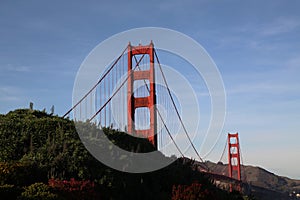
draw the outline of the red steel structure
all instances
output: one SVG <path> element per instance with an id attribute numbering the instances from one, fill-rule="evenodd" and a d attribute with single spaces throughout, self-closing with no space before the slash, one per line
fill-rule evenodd
<path id="1" fill-rule="evenodd" d="M 228 159 L 229 177 L 232 178 L 233 178 L 233 172 L 236 171 L 237 173 L 237 180 L 241 181 L 241 170 L 240 159 L 240 155 L 239 140 L 238 133 L 232 134 L 228 133 Z"/>
<path id="2" fill-rule="evenodd" d="M 127 118 L 128 122 L 128 132 L 134 135 L 141 137 L 147 138 L 154 146 L 157 150 L 156 120 L 156 113 L 155 107 L 156 103 L 155 82 L 154 59 L 154 46 L 151 40 L 151 44 L 147 45 L 132 46 L 129 42 L 128 49 L 128 89 L 127 94 L 128 116 Z M 144 107 L 149 109 L 150 115 L 150 129 L 136 130 L 135 125 L 135 117 L 136 109 Z M 149 55 L 150 62 L 150 66 L 148 70 L 133 70 L 133 57 L 136 55 Z M 141 97 L 134 97 L 134 81 L 138 80 L 149 81 L 149 96 Z"/>

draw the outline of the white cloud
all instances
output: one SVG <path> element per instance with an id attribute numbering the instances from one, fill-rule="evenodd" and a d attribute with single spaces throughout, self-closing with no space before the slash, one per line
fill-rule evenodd
<path id="1" fill-rule="evenodd" d="M 269 24 L 267 24 L 260 28 L 260 34 L 264 36 L 268 36 L 277 35 L 279 34 L 291 32 L 300 27 L 300 21 L 295 19 L 289 18 L 284 18 L 280 17 L 273 22 Z"/>
<path id="2" fill-rule="evenodd" d="M 160 1 L 158 4 L 158 6 L 159 10 L 164 11 L 169 11 L 173 12 L 177 11 L 180 12 L 180 11 L 189 9 L 191 11 L 190 7 L 195 8 L 199 7 L 201 6 L 199 5 L 203 5 L 207 2 L 208 2 L 207 0 L 195 1 L 188 1 L 175 0 L 171 1 Z M 202 8 L 203 6 L 201 7 Z"/>
<path id="3" fill-rule="evenodd" d="M 269 95 L 292 95 L 299 94 L 300 88 L 300 82 L 298 76 L 300 68 L 300 59 L 297 57 L 293 57 L 284 60 L 275 58 L 268 63 L 268 61 L 263 61 L 259 60 L 257 65 L 267 65 L 268 67 L 263 68 L 256 70 L 251 70 L 246 73 L 242 71 L 223 75 L 223 79 L 226 87 L 225 87 L 227 95 L 231 96 L 232 95 L 246 94 L 253 95 L 260 95 L 272 97 Z"/>
<path id="4" fill-rule="evenodd" d="M 18 65 L 7 64 L 6 66 L 0 68 L 1 69 L 4 71 L 20 72 L 28 72 L 30 71 L 30 67 L 21 65 L 18 66 Z"/>
<path id="5" fill-rule="evenodd" d="M 271 20 L 263 20 L 260 22 L 256 22 L 241 24 L 238 26 L 230 26 L 225 33 L 218 30 L 206 30 L 207 36 L 210 40 L 214 40 L 216 49 L 226 49 L 226 51 L 240 51 L 243 47 L 242 51 L 249 50 L 259 50 L 264 53 L 268 52 L 273 51 L 283 50 L 283 48 L 290 48 L 290 45 L 288 45 L 288 40 L 286 43 L 283 39 L 288 36 L 286 35 L 293 34 L 299 34 L 300 28 L 300 19 L 289 17 L 278 17 Z M 196 35 L 196 37 L 204 38 L 203 34 L 199 30 Z M 273 36 L 278 36 L 278 40 L 269 41 L 268 38 L 275 37 Z"/>
<path id="6" fill-rule="evenodd" d="M 0 86 L 0 101 L 2 102 L 6 102 L 17 101 L 21 98 L 18 97 L 19 91 L 19 89 L 15 87 L 7 86 Z"/>
<path id="7" fill-rule="evenodd" d="M 280 34 L 287 33 L 294 31 L 298 28 L 300 27 L 300 23 L 299 19 L 288 17 L 284 17 L 280 16 L 270 21 L 269 20 L 265 20 L 261 23 L 257 23 L 253 24 L 252 23 L 248 23 L 244 25 L 232 28 L 232 32 L 234 33 L 245 35 L 245 34 L 251 36 L 271 36 Z"/>
<path id="8" fill-rule="evenodd" d="M 245 83 L 235 86 L 231 89 L 227 89 L 226 92 L 228 95 L 247 94 L 251 95 L 252 94 L 261 95 L 261 94 L 265 96 L 268 95 L 276 95 L 299 92 L 300 90 L 300 85 L 297 85 L 285 83 L 276 83 L 276 79 L 272 81 L 268 82 L 263 82 L 263 81 L 251 83 Z"/>
<path id="9" fill-rule="evenodd" d="M 286 61 L 286 67 L 291 70 L 300 70 L 300 58 L 299 56 L 295 56 L 297 57 L 294 57 Z"/>

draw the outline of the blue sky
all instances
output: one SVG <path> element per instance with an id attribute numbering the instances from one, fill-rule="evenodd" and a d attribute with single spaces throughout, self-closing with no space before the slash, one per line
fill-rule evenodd
<path id="1" fill-rule="evenodd" d="M 300 174 L 298 168 L 300 164 L 299 123 L 300 115 L 300 25 L 300 1 L 211 1 L 207 0 L 191 1 L 107 1 L 16 1 L 1 0 L 0 5 L 0 113 L 5 113 L 13 109 L 28 107 L 31 100 L 36 108 L 50 110 L 51 105 L 55 106 L 56 113 L 63 114 L 71 105 L 73 84 L 78 69 L 83 60 L 95 46 L 112 35 L 133 28 L 152 26 L 174 29 L 188 35 L 198 42 L 205 48 L 217 65 L 223 78 L 227 95 L 227 116 L 223 132 L 240 132 L 244 163 L 261 166 L 276 173 L 300 179 Z M 221 153 L 221 147 L 210 159 L 215 160 Z M 222 139 L 219 146 L 225 145 Z"/>

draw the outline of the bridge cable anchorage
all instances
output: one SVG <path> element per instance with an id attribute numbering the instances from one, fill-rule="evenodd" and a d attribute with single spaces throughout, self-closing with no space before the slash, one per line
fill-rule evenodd
<path id="1" fill-rule="evenodd" d="M 63 115 L 63 119 L 64 118 L 72 111 L 87 97 L 101 82 L 109 73 L 114 67 L 123 56 L 127 49 L 127 46 L 122 52 L 121 54 L 114 62 L 111 66 L 106 72 L 92 88 L 77 102 L 74 106 Z"/>
<path id="2" fill-rule="evenodd" d="M 140 58 L 138 63 L 136 63 L 136 65 L 132 71 L 131 70 L 130 74 L 128 74 L 126 78 L 122 83 L 115 91 L 112 95 L 103 105 L 88 121 L 89 122 L 95 118 L 103 109 L 112 99 L 119 91 L 122 88 L 129 78 L 129 77 L 138 66 L 141 61 L 143 58 L 145 54 L 140 57 L 142 58 Z"/>
<path id="3" fill-rule="evenodd" d="M 169 136 L 173 142 L 176 148 L 181 155 L 183 158 L 184 156 L 184 155 L 177 144 L 176 143 L 169 130 L 160 112 L 156 106 L 155 105 L 155 110 L 156 110 L 165 128 Z M 148 92 L 150 93 L 150 89 L 147 84 L 145 80 L 144 79 L 144 83 L 146 87 Z M 137 59 L 135 55 L 134 57 L 136 62 L 137 62 Z M 139 70 L 141 70 L 140 66 L 138 66 Z"/>
<path id="4" fill-rule="evenodd" d="M 161 73 L 166 87 L 169 95 L 171 99 L 173 106 L 174 107 L 178 118 L 181 124 L 188 139 L 200 161 L 204 164 L 207 170 L 209 171 L 209 169 L 207 165 L 205 164 L 203 160 L 200 156 L 191 139 L 186 129 L 186 127 L 185 127 L 181 118 L 178 110 L 176 106 L 173 98 L 168 85 L 160 63 L 156 52 L 154 49 L 154 53 L 159 66 L 160 71 Z"/>

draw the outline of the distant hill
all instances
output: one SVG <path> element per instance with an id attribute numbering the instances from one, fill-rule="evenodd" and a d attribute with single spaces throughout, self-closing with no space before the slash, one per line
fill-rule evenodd
<path id="1" fill-rule="evenodd" d="M 245 181 L 254 187 L 268 189 L 266 190 L 273 191 L 276 193 L 284 194 L 290 196 L 290 194 L 294 196 L 298 193 L 300 194 L 300 180 L 296 180 L 281 176 L 275 174 L 264 169 L 260 167 L 252 166 L 242 166 L 242 180 Z M 206 164 L 210 169 L 213 173 L 220 174 L 227 176 L 228 176 L 228 166 L 227 164 L 219 163 L 218 164 L 211 162 L 207 161 Z"/>

